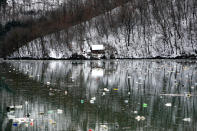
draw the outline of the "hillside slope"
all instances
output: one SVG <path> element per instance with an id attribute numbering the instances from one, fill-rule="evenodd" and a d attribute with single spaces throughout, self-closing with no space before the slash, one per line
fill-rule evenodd
<path id="1" fill-rule="evenodd" d="M 71 28 L 50 34 L 36 39 L 28 43 L 28 45 L 21 48 L 8 57 L 11 58 L 19 58 L 23 57 L 38 58 L 68 58 L 74 53 L 85 55 L 90 50 L 90 46 L 94 44 L 104 44 L 106 48 L 106 57 L 114 56 L 117 58 L 144 58 L 161 57 L 172 58 L 180 56 L 196 56 L 197 52 L 197 2 L 194 0 L 176 0 L 172 1 L 152 0 L 131 0 L 129 3 L 98 16 L 89 21 L 81 23 Z"/>

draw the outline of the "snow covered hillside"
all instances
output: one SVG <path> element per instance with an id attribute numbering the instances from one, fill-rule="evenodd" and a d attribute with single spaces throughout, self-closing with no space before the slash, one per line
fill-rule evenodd
<path id="1" fill-rule="evenodd" d="M 28 43 L 28 45 L 21 48 L 16 52 L 15 52 L 8 58 L 19 58 L 23 57 L 38 58 L 69 58 L 73 54 L 77 54 L 86 56 L 90 49 L 91 45 L 97 44 L 101 44 L 105 46 L 105 56 L 109 59 L 111 55 L 116 58 L 143 58 L 162 57 L 173 58 L 179 56 L 196 56 L 197 52 L 197 3 L 195 0 L 188 0 L 184 1 L 180 0 L 168 1 L 164 1 L 144 0 L 140 1 L 134 0 L 126 5 L 122 6 L 104 14 L 96 17 L 88 22 L 77 24 L 79 25 L 73 27 L 68 30 L 64 30 L 42 37 L 36 39 Z"/>
<path id="2" fill-rule="evenodd" d="M 2 3 L 2 4 L 0 8 L 0 20 L 2 24 L 7 24 L 5 23 L 11 21 L 15 20 L 15 21 L 23 19 L 24 20 L 30 18 L 37 18 L 42 15 L 47 11 L 56 9 L 64 4 L 67 0 L 3 0 L 6 2 Z"/>

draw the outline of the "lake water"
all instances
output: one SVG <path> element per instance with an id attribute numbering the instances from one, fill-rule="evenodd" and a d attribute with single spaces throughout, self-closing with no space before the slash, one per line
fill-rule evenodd
<path id="1" fill-rule="evenodd" d="M 5 131 L 13 130 L 20 131 L 98 131 L 129 131 L 133 130 L 144 131 L 197 131 L 197 61 L 191 60 L 138 60 L 80 61 L 16 61 L 5 61 L 0 63 L 0 130 Z"/>

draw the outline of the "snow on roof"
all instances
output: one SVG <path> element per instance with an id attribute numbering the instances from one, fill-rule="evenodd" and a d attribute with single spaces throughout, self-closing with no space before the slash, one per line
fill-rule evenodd
<path id="1" fill-rule="evenodd" d="M 92 50 L 104 50 L 104 46 L 102 45 L 92 45 Z"/>

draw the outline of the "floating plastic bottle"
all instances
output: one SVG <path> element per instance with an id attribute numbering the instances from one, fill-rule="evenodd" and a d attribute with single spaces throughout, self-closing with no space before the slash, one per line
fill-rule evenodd
<path id="1" fill-rule="evenodd" d="M 82 103 L 80 104 L 84 104 L 84 100 L 79 101 Z"/>
<path id="2" fill-rule="evenodd" d="M 145 108 L 149 106 L 145 103 L 143 103 L 143 107 Z"/>

